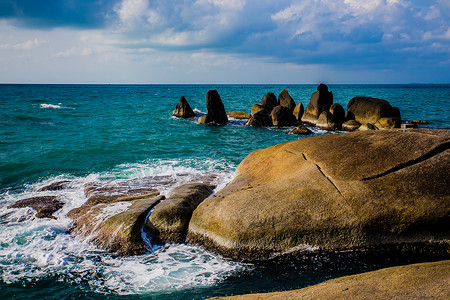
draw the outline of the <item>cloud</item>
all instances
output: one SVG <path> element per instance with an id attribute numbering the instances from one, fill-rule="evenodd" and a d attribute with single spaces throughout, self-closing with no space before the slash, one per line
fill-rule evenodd
<path id="1" fill-rule="evenodd" d="M 54 54 L 54 57 L 63 57 L 82 56 L 88 56 L 92 54 L 92 49 L 88 48 L 73 47 L 67 50 L 58 52 Z"/>

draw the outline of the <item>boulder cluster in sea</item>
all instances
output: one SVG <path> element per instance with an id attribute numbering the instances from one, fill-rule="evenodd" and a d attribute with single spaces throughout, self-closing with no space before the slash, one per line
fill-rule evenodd
<path id="1" fill-rule="evenodd" d="M 296 127 L 288 132 L 294 134 L 308 134 L 312 132 L 304 125 L 315 126 L 325 130 L 342 130 L 346 131 L 363 130 L 371 130 L 399 128 L 402 121 L 399 109 L 390 105 L 388 101 L 370 97 L 354 97 L 347 104 L 347 114 L 341 105 L 333 102 L 333 94 L 325 84 L 320 84 L 312 95 L 308 104 L 305 109 L 300 101 L 297 105 L 285 87 L 277 98 L 273 93 L 266 93 L 258 104 L 253 105 L 250 113 L 242 112 L 225 112 L 224 105 L 217 91 L 213 90 L 208 91 L 206 97 L 207 114 L 198 119 L 199 124 L 213 123 L 223 124 L 228 121 L 227 115 L 237 119 L 247 119 L 245 126 L 276 127 Z M 191 118 L 195 115 L 183 95 L 172 114 L 174 117 Z M 420 119 L 414 124 L 424 124 Z"/>

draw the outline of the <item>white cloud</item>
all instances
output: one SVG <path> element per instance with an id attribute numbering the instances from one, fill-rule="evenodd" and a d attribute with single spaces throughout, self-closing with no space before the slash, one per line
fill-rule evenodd
<path id="1" fill-rule="evenodd" d="M 25 42 L 16 44 L 11 47 L 15 50 L 30 50 L 39 46 L 46 43 L 46 41 L 41 39 L 35 38 L 32 40 L 28 40 Z"/>
<path id="2" fill-rule="evenodd" d="M 63 57 L 82 56 L 88 56 L 92 54 L 92 49 L 88 48 L 85 48 L 73 47 L 67 50 L 58 52 L 53 55 L 55 57 Z"/>

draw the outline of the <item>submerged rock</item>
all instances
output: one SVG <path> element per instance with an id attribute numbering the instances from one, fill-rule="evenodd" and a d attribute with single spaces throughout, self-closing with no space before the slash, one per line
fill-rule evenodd
<path id="1" fill-rule="evenodd" d="M 206 95 L 206 100 L 207 114 L 199 119 L 198 124 L 214 123 L 219 124 L 223 124 L 229 121 L 222 101 L 219 94 L 218 94 L 217 90 L 209 90 Z"/>
<path id="2" fill-rule="evenodd" d="M 66 180 L 62 180 L 64 181 L 58 181 L 45 186 L 40 188 L 37 190 L 38 192 L 47 191 L 56 191 L 65 189 L 69 187 L 71 182 L 72 181 Z"/>
<path id="3" fill-rule="evenodd" d="M 53 196 L 40 196 L 38 197 L 34 197 L 20 200 L 15 203 L 8 206 L 7 208 L 23 208 L 28 207 L 32 208 L 37 211 L 36 216 L 38 218 L 51 218 L 56 219 L 52 214 L 57 211 L 63 207 L 64 203 L 57 198 L 59 197 Z"/>
<path id="4" fill-rule="evenodd" d="M 303 125 L 300 125 L 295 128 L 290 130 L 288 133 L 289 134 L 307 135 L 311 134 L 313 132 Z"/>
<path id="5" fill-rule="evenodd" d="M 250 113 L 240 112 L 228 112 L 227 115 L 228 116 L 235 119 L 241 120 L 250 119 L 251 115 Z"/>
<path id="6" fill-rule="evenodd" d="M 448 299 L 450 296 L 450 287 L 449 283 L 450 273 L 450 260 L 436 262 L 415 264 L 388 268 L 370 272 L 333 279 L 319 284 L 296 290 L 270 293 L 260 294 L 253 294 L 229 297 L 236 300 L 253 299 L 354 299 Z M 216 297 L 215 300 L 224 299 L 228 299 L 228 297 Z"/>
<path id="7" fill-rule="evenodd" d="M 187 101 L 184 96 L 181 96 L 180 99 L 180 103 L 176 105 L 176 107 L 173 112 L 172 115 L 176 117 L 185 118 L 191 118 L 195 116 L 195 114 L 194 112 Z"/>
<path id="8" fill-rule="evenodd" d="M 447 228 L 450 221 L 450 195 L 448 191 L 450 156 L 450 131 L 417 129 L 413 131 L 392 130 L 356 132 L 318 136 L 281 144 L 253 152 L 239 164 L 234 180 L 220 191 L 204 200 L 193 213 L 188 229 L 187 242 L 200 244 L 227 256 L 237 258 L 264 258 L 274 253 L 305 249 L 311 246 L 327 251 L 374 248 L 380 249 L 416 243 L 425 249 L 435 243 L 449 243 L 450 234 Z"/>
<path id="9" fill-rule="evenodd" d="M 146 226 L 153 242 L 161 244 L 168 243 L 182 243 L 186 234 L 188 223 L 195 208 L 207 197 L 211 194 L 215 186 L 204 183 L 193 183 L 191 184 L 186 184 L 176 188 L 169 197 L 160 203 L 154 208 L 146 222 Z"/>
<path id="10" fill-rule="evenodd" d="M 73 226 L 69 231 L 71 235 L 83 239 L 96 245 L 100 248 L 121 256 L 128 255 L 137 255 L 145 253 L 147 249 L 141 235 L 143 226 L 146 217 L 151 209 L 162 200 L 165 196 L 157 196 L 134 200 L 124 201 L 115 201 L 112 203 L 107 203 L 85 204 L 79 208 L 71 210 L 68 215 L 73 221 Z"/>

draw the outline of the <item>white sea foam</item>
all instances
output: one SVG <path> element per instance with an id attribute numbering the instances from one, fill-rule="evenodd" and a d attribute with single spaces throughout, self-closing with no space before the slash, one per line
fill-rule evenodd
<path id="1" fill-rule="evenodd" d="M 42 108 L 51 109 L 60 109 L 62 108 L 61 103 L 56 104 L 58 105 L 52 104 L 40 104 L 41 109 Z"/>
<path id="2" fill-rule="evenodd" d="M 50 276 L 66 282 L 89 284 L 94 291 L 109 293 L 113 291 L 122 294 L 139 294 L 212 285 L 245 268 L 242 264 L 230 261 L 196 246 L 179 245 L 155 246 L 149 245 L 150 253 L 144 255 L 129 257 L 113 257 L 89 243 L 87 239 L 83 240 L 72 238 L 67 232 L 73 222 L 66 216 L 71 209 L 81 206 L 86 200 L 84 189 L 86 183 L 104 180 L 117 180 L 156 176 L 170 177 L 170 181 L 155 181 L 162 194 L 166 194 L 175 186 L 206 175 L 213 175 L 219 190 L 232 179 L 234 166 L 224 161 L 188 159 L 186 160 L 151 160 L 140 163 L 120 165 L 110 171 L 78 178 L 60 176 L 27 186 L 22 193 L 17 194 L 3 193 L 0 197 L 0 264 L 2 268 L 0 275 L 0 281 L 7 283 L 35 281 Z M 57 195 L 65 204 L 63 208 L 54 214 L 58 219 L 39 219 L 35 217 L 35 211 L 29 208 L 10 209 L 6 207 L 18 200 L 43 195 Z M 37 192 L 39 188 L 61 180 L 72 180 L 66 190 Z M 105 216 L 128 209 L 128 205 L 118 203 L 104 210 Z"/>

